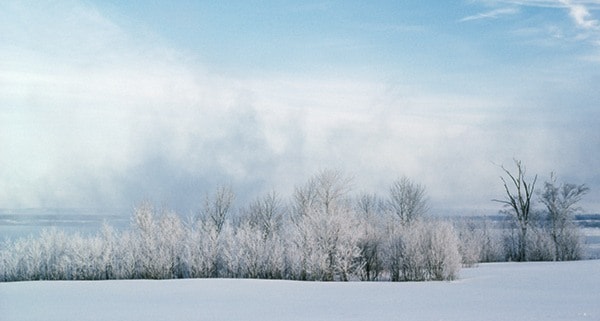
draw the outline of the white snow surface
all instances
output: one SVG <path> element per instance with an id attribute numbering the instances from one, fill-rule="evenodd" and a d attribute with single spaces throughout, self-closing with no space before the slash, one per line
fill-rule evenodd
<path id="1" fill-rule="evenodd" d="M 462 269 L 460 280 L 449 282 L 411 282 L 401 283 L 379 282 L 307 282 L 272 280 L 222 279 L 83 281 L 43 281 L 0 283 L 0 320 L 179 320 L 422 320 L 600 320 L 600 260 L 571 262 L 519 263 L 482 264 L 474 268 Z"/>

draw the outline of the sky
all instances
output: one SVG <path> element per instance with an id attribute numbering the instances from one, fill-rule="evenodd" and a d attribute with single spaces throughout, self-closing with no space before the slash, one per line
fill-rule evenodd
<path id="1" fill-rule="evenodd" d="M 600 213 L 600 17 L 599 0 L 503 0 L 427 1 L 177 1 L 4 1 L 0 7 L 0 208 L 130 208 L 145 200 L 182 212 L 197 211 L 205 197 L 221 185 L 231 185 L 241 205 L 274 189 L 285 197 L 319 171 L 332 168 L 352 177 L 352 192 L 385 194 L 394 180 L 404 175 L 426 187 L 433 213 L 491 213 L 502 208 L 491 200 L 503 197 L 501 165 L 514 170 L 514 158 L 524 162 L 529 180 L 537 173 L 540 187 L 553 171 L 560 181 L 588 185 L 591 190 L 581 203 L 587 212 Z"/>

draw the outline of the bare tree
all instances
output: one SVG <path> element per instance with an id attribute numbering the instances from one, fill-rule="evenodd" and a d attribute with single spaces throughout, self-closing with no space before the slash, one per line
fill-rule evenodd
<path id="1" fill-rule="evenodd" d="M 565 183 L 557 184 L 555 173 L 551 173 L 550 181 L 545 182 L 543 191 L 540 195 L 540 202 L 546 206 L 549 231 L 554 247 L 554 260 L 571 260 L 580 258 L 581 252 L 580 238 L 572 223 L 573 215 L 582 209 L 576 205 L 589 190 L 585 184 L 579 185 Z"/>
<path id="2" fill-rule="evenodd" d="M 279 194 L 275 191 L 273 191 L 257 199 L 248 206 L 245 213 L 250 224 L 261 232 L 262 237 L 266 240 L 268 238 L 281 227 L 282 222 L 285 211 L 285 208 Z"/>
<path id="3" fill-rule="evenodd" d="M 201 213 L 201 218 L 206 220 L 210 223 L 213 224 L 218 234 L 221 231 L 229 213 L 231 212 L 235 195 L 231 188 L 228 186 L 220 186 L 213 197 L 206 196 L 203 210 Z"/>
<path id="4" fill-rule="evenodd" d="M 532 203 L 531 200 L 534 193 L 535 185 L 537 178 L 537 174 L 529 184 L 525 176 L 525 168 L 519 160 L 514 160 L 517 170 L 516 176 L 503 166 L 500 167 L 508 177 L 509 184 L 504 177 L 500 177 L 503 183 L 506 194 L 506 199 L 494 199 L 493 201 L 504 204 L 508 209 L 507 213 L 509 214 L 516 224 L 519 232 L 518 237 L 518 250 L 516 259 L 519 261 L 527 261 L 527 233 L 530 222 L 531 207 Z M 509 185 L 513 188 L 512 192 Z"/>
<path id="5" fill-rule="evenodd" d="M 326 213 L 330 213 L 331 209 L 339 203 L 349 193 L 351 184 L 351 178 L 345 176 L 342 172 L 334 170 L 323 170 L 315 178 L 318 187 L 316 191 L 317 192 L 318 200 Z"/>
<path id="6" fill-rule="evenodd" d="M 304 216 L 308 213 L 310 209 L 316 206 L 317 200 L 317 185 L 314 178 L 312 178 L 304 185 L 295 187 L 293 198 L 293 203 L 292 207 L 293 211 L 293 219 L 297 219 Z"/>
<path id="7" fill-rule="evenodd" d="M 425 189 L 423 186 L 414 182 L 404 175 L 403 177 L 395 181 L 390 188 L 390 191 L 388 203 L 390 209 L 397 217 L 400 221 L 402 225 L 406 225 L 422 217 L 426 214 L 428 207 Z"/>

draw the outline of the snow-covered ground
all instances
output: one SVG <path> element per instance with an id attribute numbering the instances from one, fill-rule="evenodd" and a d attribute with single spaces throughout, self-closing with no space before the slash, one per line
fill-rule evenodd
<path id="1" fill-rule="evenodd" d="M 460 280 L 451 282 L 399 283 L 377 282 L 363 282 L 337 283 L 222 279 L 87 281 L 48 281 L 0 283 L 0 321 L 17 320 L 596 320 L 600 320 L 600 260 L 552 263 L 510 263 L 482 264 L 478 267 L 462 270 Z"/>

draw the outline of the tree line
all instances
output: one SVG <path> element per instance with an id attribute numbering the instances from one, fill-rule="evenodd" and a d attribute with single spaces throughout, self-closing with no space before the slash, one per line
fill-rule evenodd
<path id="1" fill-rule="evenodd" d="M 548 215 L 531 215 L 531 202 L 534 184 L 525 181 L 523 166 L 518 162 L 516 176 L 503 168 L 509 178 L 503 180 L 507 195 L 498 201 L 507 206 L 504 212 L 510 219 L 508 228 L 494 230 L 484 222 L 453 221 L 428 215 L 428 202 L 425 187 L 404 176 L 391 183 L 386 196 L 366 193 L 355 195 L 351 194 L 351 179 L 339 171 L 327 170 L 319 172 L 302 185 L 296 187 L 290 198 L 284 198 L 274 191 L 258 198 L 243 207 L 234 208 L 235 194 L 230 187 L 220 187 L 211 195 L 206 195 L 200 210 L 196 215 L 184 219 L 176 213 L 144 203 L 134 209 L 130 229 L 118 231 L 106 224 L 97 235 L 86 236 L 71 234 L 55 229 L 44 230 L 39 236 L 5 241 L 0 249 L 0 281 L 38 280 L 166 279 L 175 278 L 256 278 L 323 281 L 377 280 L 402 281 L 451 280 L 457 278 L 461 266 L 489 261 L 542 259 L 555 260 L 579 259 L 581 255 L 581 240 L 568 218 L 579 209 L 575 205 L 587 191 L 587 187 L 556 183 L 553 175 L 538 198 L 548 209 Z M 519 212 L 528 207 L 530 213 Z M 521 201 L 530 203 L 522 206 Z"/>
<path id="2" fill-rule="evenodd" d="M 350 196 L 350 179 L 337 171 L 326 170 L 316 174 L 303 185 L 297 187 L 288 202 L 275 192 L 260 197 L 244 207 L 234 210 L 235 195 L 230 187 L 220 187 L 211 195 L 206 196 L 201 210 L 193 218 L 183 219 L 174 212 L 158 209 L 147 203 L 138 206 L 133 212 L 131 228 L 120 232 L 106 225 L 99 234 L 91 236 L 71 235 L 56 229 L 45 230 L 37 238 L 31 237 L 5 242 L 0 251 L 0 279 L 4 281 L 30 280 L 87 279 L 252 278 L 331 281 L 364 280 L 450 280 L 457 277 L 461 262 L 456 234 L 451 223 L 426 218 L 427 202 L 424 188 L 405 177 L 397 180 L 389 189 L 389 196 L 384 199 L 371 193 L 356 197 Z"/>

